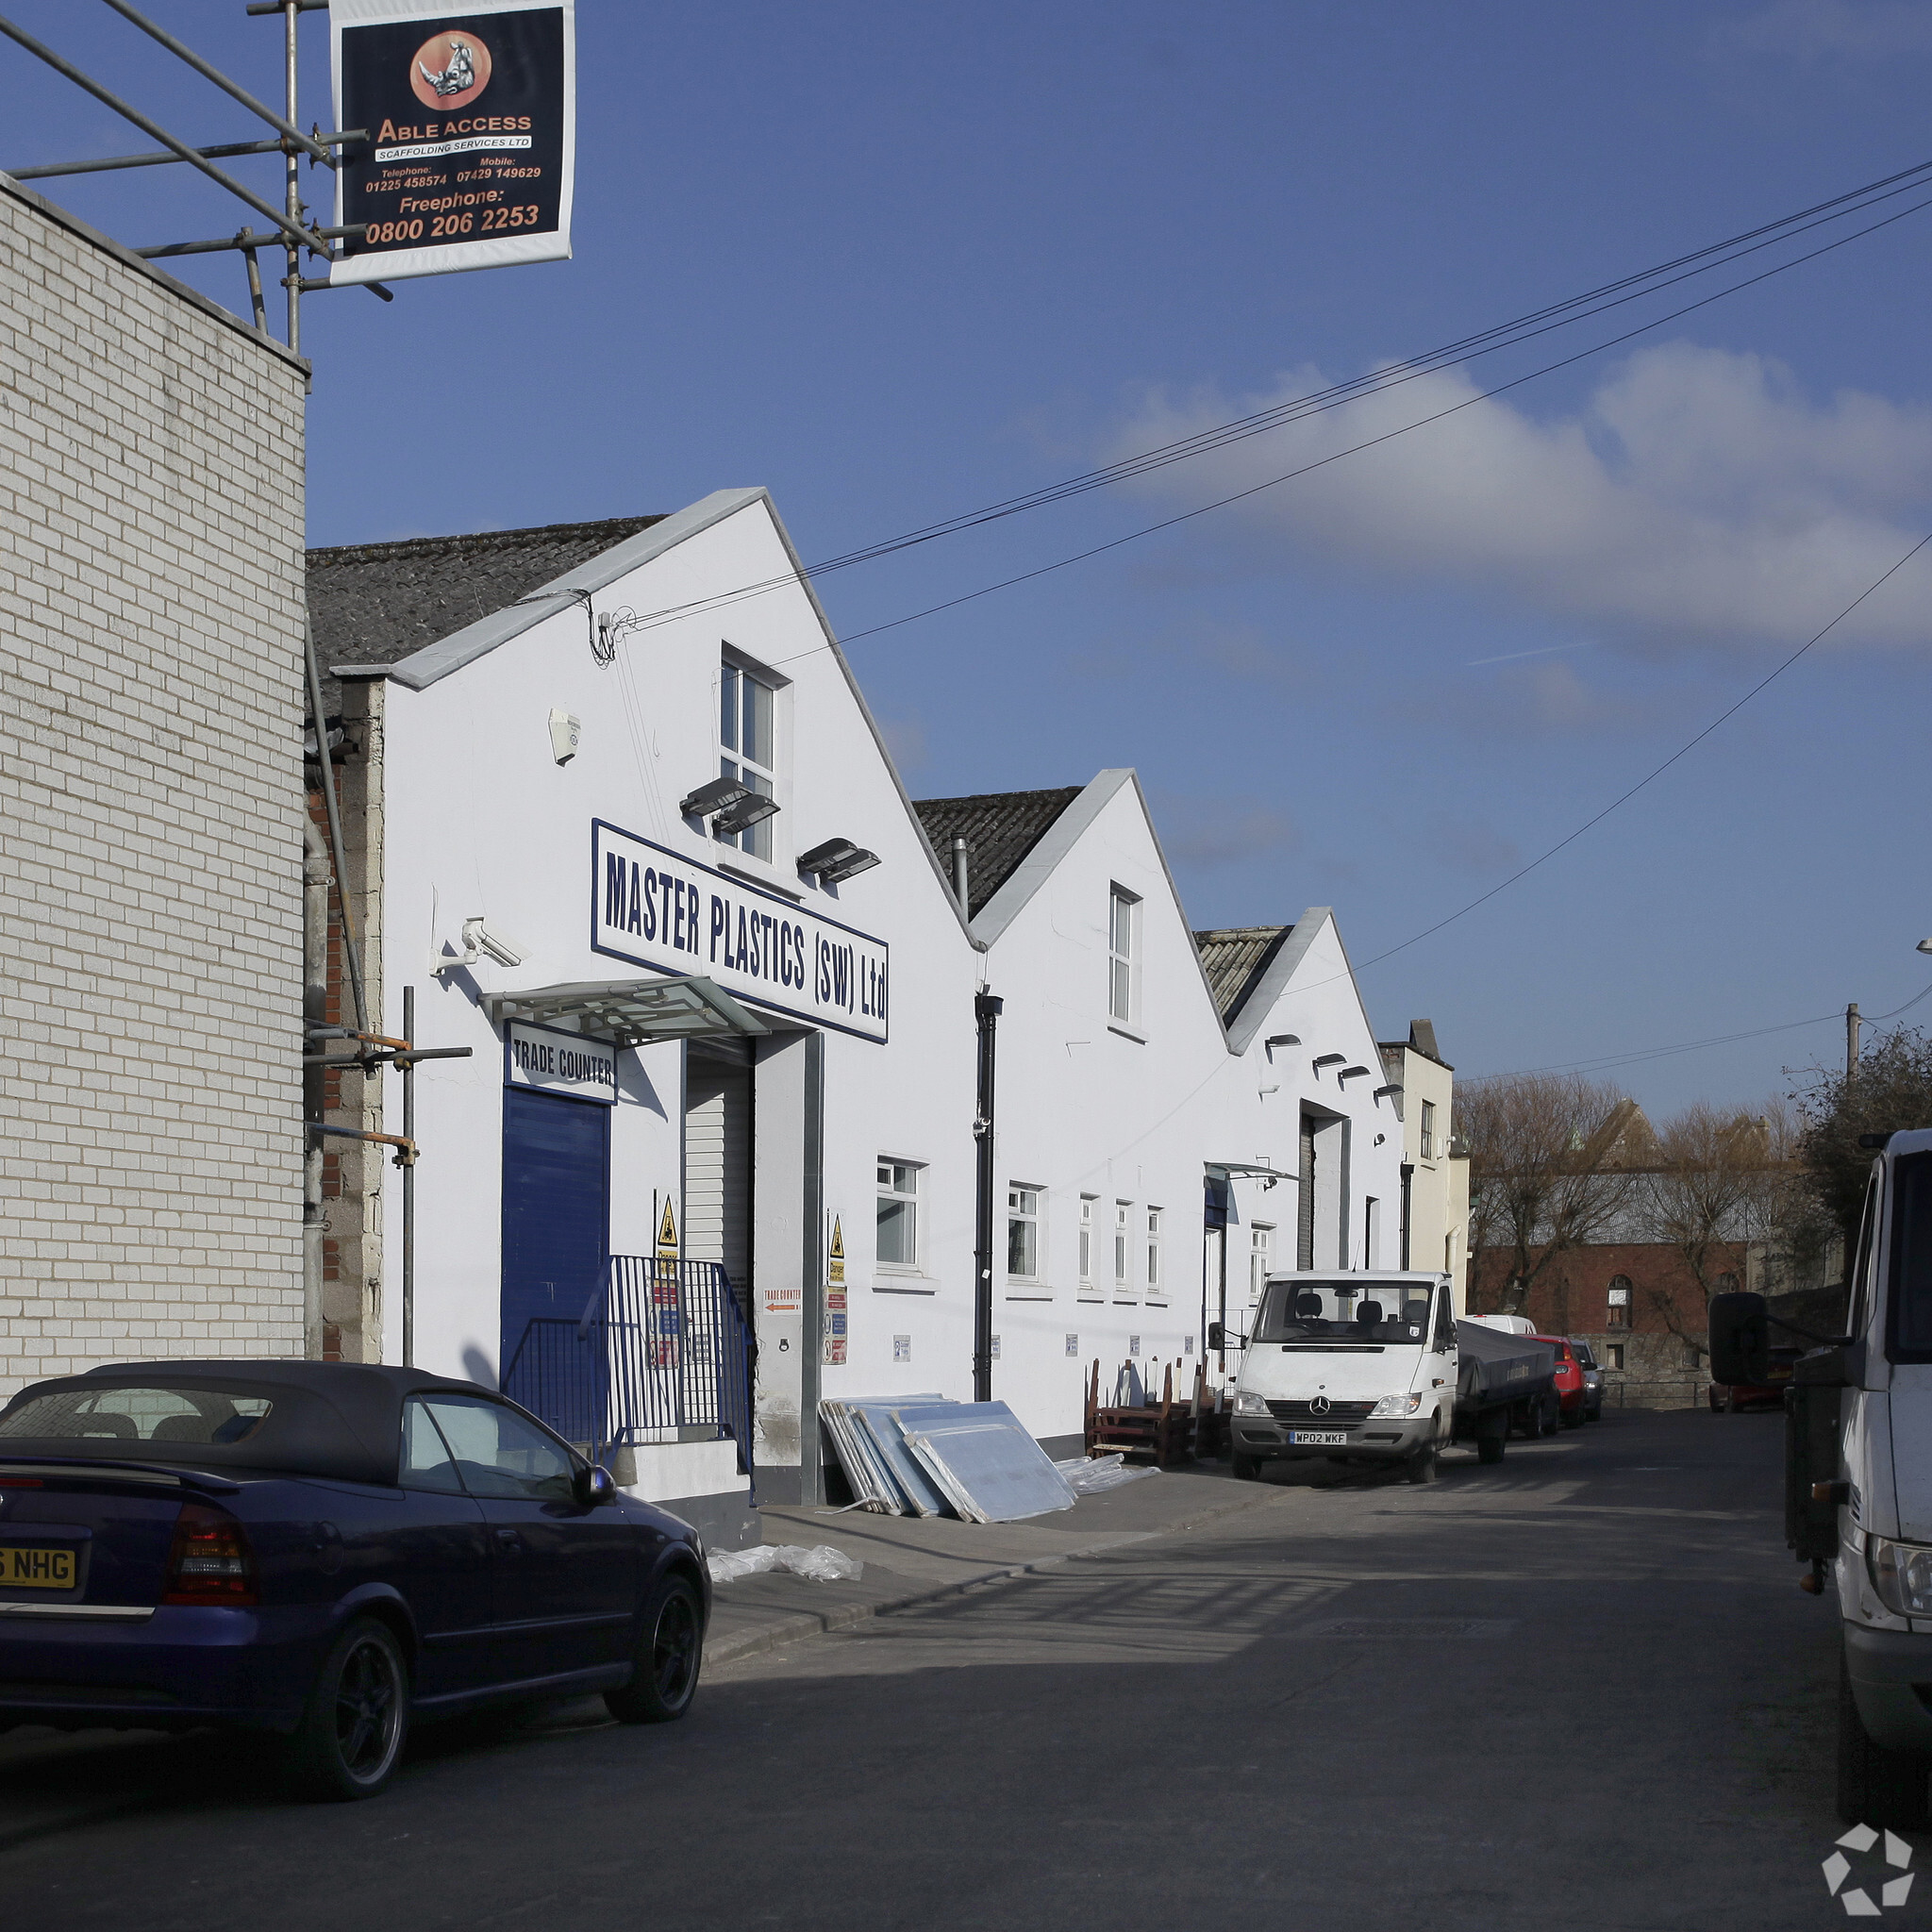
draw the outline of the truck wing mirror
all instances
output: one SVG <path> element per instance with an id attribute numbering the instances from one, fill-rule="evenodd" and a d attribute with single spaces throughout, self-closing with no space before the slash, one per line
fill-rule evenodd
<path id="1" fill-rule="evenodd" d="M 1208 1331 L 1208 1345 L 1211 1350 L 1221 1351 L 1230 1348 L 1242 1348 L 1246 1346 L 1247 1337 L 1236 1333 L 1232 1333 L 1220 1322 L 1210 1323 Z"/>
<path id="2" fill-rule="evenodd" d="M 1721 1386 L 1765 1383 L 1769 1377 L 1769 1324 L 1766 1305 L 1763 1296 L 1744 1291 L 1713 1295 L 1708 1306 L 1708 1341 L 1712 1380 Z"/>

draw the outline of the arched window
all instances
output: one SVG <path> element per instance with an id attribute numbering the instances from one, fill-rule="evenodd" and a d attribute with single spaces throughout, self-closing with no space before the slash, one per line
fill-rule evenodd
<path id="1" fill-rule="evenodd" d="M 1620 1274 L 1612 1276 L 1607 1289 L 1607 1303 L 1606 1327 L 1610 1330 L 1628 1329 L 1631 1325 L 1632 1283 L 1629 1276 Z"/>

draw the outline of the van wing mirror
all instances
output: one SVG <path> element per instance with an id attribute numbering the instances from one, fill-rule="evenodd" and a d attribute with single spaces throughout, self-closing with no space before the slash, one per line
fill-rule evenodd
<path id="1" fill-rule="evenodd" d="M 1229 1331 L 1220 1321 L 1208 1324 L 1208 1345 L 1211 1350 L 1224 1351 L 1229 1348 L 1245 1348 L 1247 1341 L 1246 1336 Z"/>
<path id="2" fill-rule="evenodd" d="M 1708 1305 L 1708 1342 L 1712 1380 L 1721 1386 L 1766 1383 L 1769 1376 L 1769 1320 L 1764 1297 L 1745 1291 L 1713 1295 Z"/>

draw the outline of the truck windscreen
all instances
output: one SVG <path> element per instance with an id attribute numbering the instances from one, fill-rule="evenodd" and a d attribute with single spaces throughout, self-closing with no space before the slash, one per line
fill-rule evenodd
<path id="1" fill-rule="evenodd" d="M 1258 1342 L 1346 1342 L 1388 1345 L 1420 1343 L 1427 1337 L 1430 1304 L 1426 1291 L 1418 1292 L 1414 1284 L 1356 1280 L 1274 1282 L 1266 1288 L 1251 1341 Z"/>

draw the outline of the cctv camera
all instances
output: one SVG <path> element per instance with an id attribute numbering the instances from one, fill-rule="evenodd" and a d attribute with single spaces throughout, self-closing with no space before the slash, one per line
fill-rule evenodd
<path id="1" fill-rule="evenodd" d="M 522 964 L 525 955 L 505 938 L 490 931 L 481 917 L 465 920 L 461 934 L 466 949 L 484 954 L 498 964 L 508 967 L 515 967 Z"/>

